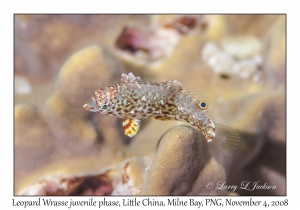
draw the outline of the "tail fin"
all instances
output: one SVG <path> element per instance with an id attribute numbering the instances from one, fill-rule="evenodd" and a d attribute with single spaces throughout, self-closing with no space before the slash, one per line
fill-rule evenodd
<path id="1" fill-rule="evenodd" d="M 208 142 L 212 155 L 216 160 L 218 162 L 222 165 L 227 172 L 228 172 L 229 169 L 231 165 L 233 153 L 234 151 L 237 147 L 239 143 L 240 139 L 238 132 L 229 127 L 225 126 L 221 124 L 214 123 L 215 125 L 216 130 L 215 132 L 215 136 L 212 141 Z"/>

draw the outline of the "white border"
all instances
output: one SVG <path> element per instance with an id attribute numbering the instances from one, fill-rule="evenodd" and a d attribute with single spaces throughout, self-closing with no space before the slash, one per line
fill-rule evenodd
<path id="1" fill-rule="evenodd" d="M 288 138 L 287 147 L 287 197 L 255 197 L 255 199 L 272 200 L 289 198 L 289 207 L 295 206 L 299 206 L 299 201 L 298 194 L 300 185 L 298 180 L 299 168 L 298 156 L 299 154 L 298 126 L 300 105 L 299 100 L 299 72 L 299 53 L 300 49 L 299 44 L 299 17 L 298 4 L 294 1 L 259 1 L 255 0 L 247 1 L 218 1 L 214 0 L 204 1 L 173 1 L 168 2 L 159 0 L 145 1 L 118 1 L 114 0 L 106 1 L 92 1 L 88 0 L 82 1 L 61 1 L 63 0 L 39 1 L 35 0 L 29 1 L 3 1 L 1 4 L 1 16 L 0 20 L 1 28 L 0 39 L 2 52 L 1 55 L 0 81 L 0 88 L 2 100 L 0 112 L 1 120 L 1 164 L 1 179 L 0 202 L 1 208 L 6 209 L 12 208 L 13 190 L 13 91 L 13 14 L 16 13 L 188 13 L 287 13 L 287 25 L 288 29 L 287 36 L 287 73 L 288 89 L 287 98 L 288 102 L 287 111 L 287 140 Z M 237 197 L 236 200 L 245 200 L 247 197 Z M 26 198 L 16 198 L 19 200 L 26 200 Z M 55 197 L 56 200 L 61 200 L 62 198 Z"/>

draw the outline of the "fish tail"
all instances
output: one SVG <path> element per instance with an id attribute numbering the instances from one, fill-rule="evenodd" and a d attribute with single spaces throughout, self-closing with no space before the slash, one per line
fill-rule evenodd
<path id="1" fill-rule="evenodd" d="M 213 130 L 207 132 L 205 136 L 208 142 L 211 152 L 212 155 L 215 159 L 218 162 L 223 166 L 226 171 L 228 171 L 231 165 L 233 154 L 233 153 L 236 149 L 239 143 L 240 139 L 238 132 L 231 128 L 223 125 L 221 124 L 216 123 L 214 124 L 213 125 Z"/>

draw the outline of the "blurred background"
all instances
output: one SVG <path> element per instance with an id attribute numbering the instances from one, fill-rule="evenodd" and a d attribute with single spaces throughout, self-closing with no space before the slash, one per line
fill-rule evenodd
<path id="1" fill-rule="evenodd" d="M 215 195 L 286 195 L 286 15 L 186 15 L 14 15 L 14 39 L 15 143 L 14 158 L 15 194 L 26 195 Z M 120 74 L 129 72 L 146 80 L 161 82 L 175 79 L 181 82 L 184 88 L 192 91 L 193 96 L 208 101 L 209 105 L 208 116 L 214 121 L 232 127 L 240 133 L 241 142 L 233 154 L 233 160 L 228 174 L 223 173 L 225 169 L 211 161 L 209 154 L 205 152 L 209 148 L 197 144 L 198 150 L 193 150 L 194 145 L 186 142 L 203 141 L 201 134 L 189 136 L 190 128 L 186 128 L 184 123 L 173 121 L 143 120 L 140 132 L 133 138 L 126 137 L 123 132 L 121 119 L 86 112 L 82 107 L 93 94 L 96 89 L 120 82 Z M 220 183 L 230 186 L 238 186 L 237 190 L 217 189 Z M 206 183 L 209 179 L 215 183 L 213 189 L 207 189 Z M 240 188 L 242 184 L 248 183 L 248 190 Z M 163 181 L 168 177 L 171 181 Z"/>

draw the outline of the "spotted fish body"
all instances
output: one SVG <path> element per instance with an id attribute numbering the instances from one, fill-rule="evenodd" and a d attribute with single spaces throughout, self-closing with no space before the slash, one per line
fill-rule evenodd
<path id="1" fill-rule="evenodd" d="M 202 132 L 209 144 L 220 160 L 228 159 L 229 146 L 234 146 L 238 139 L 235 131 L 225 126 L 220 125 L 216 126 L 205 114 L 207 106 L 206 102 L 196 100 L 184 92 L 182 88 L 181 83 L 175 80 L 164 82 L 143 82 L 140 77 L 136 77 L 131 73 L 121 75 L 121 83 L 109 86 L 104 89 L 98 89 L 83 107 L 88 111 L 97 112 L 102 114 L 115 116 L 123 119 L 123 127 L 125 134 L 131 137 L 137 134 L 140 126 L 140 120 L 144 118 L 153 117 L 160 120 L 177 120 L 186 122 Z M 231 138 L 232 142 L 228 140 Z"/>

